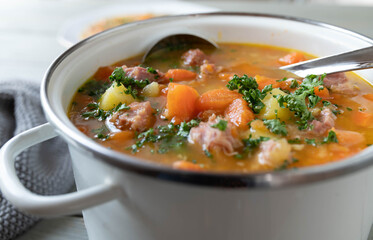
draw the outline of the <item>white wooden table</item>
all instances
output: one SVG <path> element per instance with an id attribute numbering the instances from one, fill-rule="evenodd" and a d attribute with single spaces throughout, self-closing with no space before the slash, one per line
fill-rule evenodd
<path id="1" fill-rule="evenodd" d="M 0 81 L 6 79 L 21 79 L 40 83 L 43 75 L 50 63 L 66 49 L 57 43 L 56 34 L 65 21 L 82 13 L 110 4 L 114 4 L 119 1 L 62 0 L 58 1 L 54 0 L 47 1 L 39 0 L 0 0 Z M 269 13 L 309 18 L 345 27 L 373 38 L 373 7 L 354 7 L 329 5 L 301 5 L 267 2 L 260 3 L 239 1 L 235 2 L 227 1 L 199 1 L 195 3 L 216 8 L 227 11 L 240 11 Z M 63 240 L 88 239 L 83 220 L 81 217 L 73 216 L 53 219 L 43 220 L 32 229 L 16 240 Z"/>

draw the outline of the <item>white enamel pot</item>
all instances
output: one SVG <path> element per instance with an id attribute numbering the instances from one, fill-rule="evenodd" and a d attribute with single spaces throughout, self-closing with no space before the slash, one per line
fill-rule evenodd
<path id="1" fill-rule="evenodd" d="M 41 89 L 42 104 L 49 123 L 25 132 L 13 138 L 1 149 L 0 174 L 0 186 L 3 193 L 16 207 L 32 214 L 43 216 L 54 216 L 74 213 L 83 210 L 84 219 L 90 240 L 176 240 L 228 240 L 267 240 L 346 240 L 367 239 L 373 220 L 373 149 L 369 148 L 349 159 L 325 165 L 285 171 L 254 174 L 204 173 L 176 170 L 104 148 L 78 131 L 69 120 L 66 114 L 70 102 L 76 90 L 98 67 L 112 64 L 120 60 L 142 53 L 157 39 L 173 33 L 194 33 L 219 42 L 251 42 L 299 49 L 320 56 L 328 55 L 373 45 L 373 40 L 355 33 L 336 27 L 312 21 L 271 15 L 236 13 L 211 13 L 160 18 L 127 25 L 103 32 L 77 44 L 61 55 L 51 66 L 45 76 Z M 25 189 L 15 175 L 14 158 L 23 149 L 58 135 L 62 136 L 69 145 L 78 192 L 56 196 L 38 196 Z M 373 70 L 359 71 L 359 75 L 373 82 Z"/>

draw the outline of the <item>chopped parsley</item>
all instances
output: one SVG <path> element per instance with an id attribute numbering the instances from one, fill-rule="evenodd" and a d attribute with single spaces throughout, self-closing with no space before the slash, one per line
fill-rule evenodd
<path id="1" fill-rule="evenodd" d="M 289 139 L 288 142 L 290 144 L 300 144 L 301 142 L 302 141 L 298 138 L 294 138 L 296 139 Z"/>
<path id="2" fill-rule="evenodd" d="M 160 77 L 157 71 L 156 69 L 155 71 L 155 69 L 151 67 L 147 67 L 146 69 L 148 70 L 146 71 L 155 75 L 154 78 L 157 79 Z"/>
<path id="3" fill-rule="evenodd" d="M 332 110 L 332 112 L 334 115 L 338 115 L 342 113 L 341 110 Z"/>
<path id="4" fill-rule="evenodd" d="M 276 82 L 282 82 L 287 80 L 287 78 L 285 77 L 279 80 L 276 80 Z"/>
<path id="5" fill-rule="evenodd" d="M 146 70 L 147 68 L 147 72 L 154 74 L 158 74 L 158 72 L 154 69 L 151 67 L 147 67 Z"/>
<path id="6" fill-rule="evenodd" d="M 117 84 L 117 86 L 123 85 L 126 89 L 124 92 L 125 94 L 130 95 L 134 98 L 141 99 L 141 96 L 139 96 L 140 90 L 142 89 L 149 84 L 151 83 L 148 79 L 140 80 L 136 80 L 126 75 L 125 71 L 121 67 L 117 67 L 113 72 L 109 78 L 111 81 Z"/>
<path id="7" fill-rule="evenodd" d="M 109 137 L 108 133 L 110 132 L 108 128 L 107 129 L 106 125 L 103 125 L 99 128 L 91 130 L 91 132 L 96 134 L 95 137 L 96 138 L 103 140 L 107 140 Z"/>
<path id="8" fill-rule="evenodd" d="M 254 113 L 258 114 L 265 105 L 264 104 L 261 100 L 265 97 L 267 91 L 272 88 L 272 86 L 265 88 L 262 93 L 258 88 L 258 84 L 255 79 L 256 78 L 249 77 L 246 75 L 241 76 L 243 77 L 238 77 L 237 75 L 233 75 L 235 76 L 230 80 L 226 86 L 229 90 L 238 90 L 239 93 L 243 95 L 243 98 L 248 104 L 253 111 Z"/>
<path id="9" fill-rule="evenodd" d="M 338 140 L 335 132 L 331 130 L 330 132 L 329 130 L 328 136 L 324 138 L 322 143 L 329 143 L 333 142 L 338 143 Z"/>
<path id="10" fill-rule="evenodd" d="M 307 138 L 303 141 L 305 141 L 305 143 L 313 146 L 316 146 L 316 139 L 309 139 Z"/>
<path id="11" fill-rule="evenodd" d="M 323 79 L 326 74 L 318 76 L 319 75 L 308 75 L 303 81 L 300 85 L 300 88 L 293 92 L 286 95 L 275 95 L 281 108 L 287 108 L 294 113 L 294 115 L 300 119 L 296 122 L 300 130 L 309 128 L 308 122 L 314 119 L 312 113 L 308 110 L 314 106 L 322 99 L 314 94 L 314 88 L 323 84 Z"/>
<path id="12" fill-rule="evenodd" d="M 271 119 L 269 120 L 263 120 L 264 125 L 272 132 L 278 135 L 286 136 L 288 132 L 287 131 L 285 123 L 280 121 L 279 119 Z"/>
<path id="13" fill-rule="evenodd" d="M 294 89 L 300 86 L 299 85 L 299 84 L 297 80 L 296 79 L 292 79 L 291 82 L 290 88 Z"/>
<path id="14" fill-rule="evenodd" d="M 348 107 L 345 108 L 349 111 L 352 111 L 352 108 Z"/>
<path id="15" fill-rule="evenodd" d="M 299 162 L 299 160 L 295 158 L 291 158 L 293 159 L 291 161 L 287 160 L 283 160 L 285 161 L 278 167 L 273 170 L 279 171 L 287 169 L 289 165 L 294 163 Z"/>
<path id="16" fill-rule="evenodd" d="M 227 121 L 223 120 L 219 120 L 219 122 L 215 124 L 211 125 L 211 127 L 219 129 L 221 131 L 225 131 L 227 127 Z"/>
<path id="17" fill-rule="evenodd" d="M 172 123 L 166 124 L 168 125 L 157 126 L 157 128 L 151 128 L 146 131 L 141 133 L 136 136 L 137 142 L 130 147 L 134 153 L 136 152 L 147 143 L 159 143 L 158 153 L 164 153 L 169 152 L 170 149 L 175 149 L 179 148 L 183 146 L 189 134 L 191 128 L 199 125 L 199 120 L 190 120 L 192 121 L 182 123 L 178 125 Z"/>
<path id="18" fill-rule="evenodd" d="M 248 139 L 243 139 L 242 141 L 244 145 L 243 152 L 244 153 L 252 152 L 254 150 L 259 146 L 261 142 L 270 140 L 270 138 L 269 137 L 265 137 L 261 136 L 259 138 L 255 139 L 253 139 L 251 135 L 250 135 Z"/>
<path id="19" fill-rule="evenodd" d="M 206 148 L 204 151 L 205 155 L 209 158 L 213 158 L 213 156 Z"/>
<path id="20" fill-rule="evenodd" d="M 100 98 L 103 93 L 109 88 L 111 84 L 105 81 L 98 81 L 94 79 L 91 79 L 85 83 L 84 86 L 83 86 L 78 89 L 78 93 L 81 93 L 92 97 L 96 100 Z"/>
<path id="21" fill-rule="evenodd" d="M 131 108 L 125 104 L 120 103 L 112 109 L 107 111 L 104 110 L 100 108 L 98 103 L 94 102 L 95 103 L 89 103 L 86 108 L 89 111 L 82 112 L 81 115 L 82 117 L 87 119 L 92 118 L 99 119 L 97 120 L 101 121 L 105 120 L 108 117 L 112 115 L 112 114 L 121 110 L 127 110 Z"/>

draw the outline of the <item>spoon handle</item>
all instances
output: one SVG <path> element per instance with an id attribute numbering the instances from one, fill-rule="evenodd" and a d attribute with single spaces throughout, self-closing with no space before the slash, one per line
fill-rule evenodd
<path id="1" fill-rule="evenodd" d="M 356 70 L 371 68 L 373 68 L 373 46 L 369 47 L 340 54 L 315 59 L 302 62 L 281 67 L 280 69 L 289 71 L 301 77 L 305 77 L 310 74 L 314 74 L 318 75 L 326 73 L 326 74 Z"/>

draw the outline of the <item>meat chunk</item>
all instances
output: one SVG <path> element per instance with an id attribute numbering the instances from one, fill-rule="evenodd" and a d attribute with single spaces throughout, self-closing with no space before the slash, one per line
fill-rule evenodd
<path id="1" fill-rule="evenodd" d="M 316 135 L 323 135 L 329 130 L 334 127 L 335 123 L 336 117 L 329 108 L 324 108 L 320 113 L 317 120 L 313 120 L 311 123 L 313 126 L 312 133 Z"/>
<path id="2" fill-rule="evenodd" d="M 155 70 L 155 72 L 152 72 L 148 71 L 148 69 L 141 67 L 135 66 L 137 67 L 131 67 L 127 68 L 126 66 L 122 66 L 128 77 L 134 78 L 134 79 L 139 81 L 148 79 L 151 82 L 157 82 L 159 83 L 168 82 L 166 78 L 165 79 L 165 74 L 159 71 L 160 70 Z"/>
<path id="3" fill-rule="evenodd" d="M 349 82 L 345 74 L 343 73 L 333 73 L 335 74 L 330 74 L 325 77 L 323 81 L 325 86 L 331 89 L 332 92 L 337 93 L 355 96 L 358 92 L 359 88 L 355 85 L 353 83 Z"/>
<path id="4" fill-rule="evenodd" d="M 198 49 L 191 49 L 184 53 L 181 58 L 182 58 L 184 65 L 189 66 L 201 66 L 204 62 L 204 61 L 208 59 L 204 52 L 197 48 Z"/>
<path id="5" fill-rule="evenodd" d="M 243 146 L 242 141 L 238 138 L 233 136 L 235 129 L 230 123 L 228 123 L 226 129 L 223 131 L 217 128 L 213 128 L 212 125 L 218 123 L 220 119 L 216 118 L 216 116 L 212 114 L 208 122 L 201 122 L 198 126 L 191 129 L 189 134 L 188 141 L 193 144 L 197 143 L 201 145 L 204 150 L 215 150 L 219 151 L 219 150 L 223 151 L 226 155 L 232 155 L 236 154 L 235 150 L 238 148 Z"/>
<path id="6" fill-rule="evenodd" d="M 155 118 L 153 114 L 154 110 L 151 106 L 149 101 L 144 102 L 134 102 L 129 105 L 130 109 L 128 110 L 122 110 L 114 114 L 110 121 L 112 121 L 117 128 L 123 130 L 127 129 L 140 132 L 144 131 L 151 127 L 155 123 Z"/>
<path id="7" fill-rule="evenodd" d="M 343 73 L 335 73 L 333 74 L 329 74 L 325 77 L 323 81 L 325 86 L 329 88 L 331 88 L 332 85 L 336 85 L 346 83 L 348 80 L 345 74 Z"/>
<path id="8" fill-rule="evenodd" d="M 259 164 L 271 167 L 278 167 L 282 165 L 285 160 L 290 161 L 292 156 L 291 151 L 291 146 L 287 141 L 287 140 L 283 138 L 279 140 L 271 140 L 265 141 L 260 144 L 260 151 L 258 155 L 258 160 Z"/>
<path id="9" fill-rule="evenodd" d="M 206 60 L 200 67 L 200 76 L 202 79 L 206 78 L 210 75 L 213 75 L 218 73 L 222 71 L 223 68 L 220 66 L 216 66 L 216 65 L 212 63 L 208 63 Z"/>

